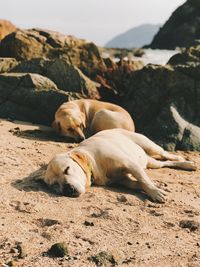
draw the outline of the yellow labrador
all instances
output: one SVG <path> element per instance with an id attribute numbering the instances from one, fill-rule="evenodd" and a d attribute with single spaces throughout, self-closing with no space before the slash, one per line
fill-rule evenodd
<path id="1" fill-rule="evenodd" d="M 173 167 L 188 170 L 195 170 L 196 168 L 193 162 L 187 161 L 181 157 L 167 152 L 143 135 L 122 129 L 113 129 L 111 130 L 104 130 L 85 140 L 68 152 L 56 155 L 49 163 L 43 180 L 49 185 L 58 184 L 63 195 L 70 196 L 78 196 L 86 191 L 87 188 L 93 183 L 97 185 L 116 184 L 121 184 L 132 189 L 139 188 L 146 192 L 153 201 L 163 202 L 166 194 L 162 189 L 159 189 L 147 175 L 144 170 L 146 168 L 152 168 Z M 162 161 L 154 159 L 156 158 L 162 160 Z"/>
<path id="2" fill-rule="evenodd" d="M 57 134 L 58 133 L 65 136 L 74 138 L 78 142 L 83 140 L 87 137 L 100 131 L 108 129 L 118 128 L 122 128 L 131 131 L 135 130 L 134 124 L 132 119 L 128 112 L 121 107 L 117 105 L 105 102 L 95 100 L 87 99 L 81 99 L 67 102 L 62 104 L 58 109 L 55 114 L 55 119 L 51 126 L 56 130 Z"/>

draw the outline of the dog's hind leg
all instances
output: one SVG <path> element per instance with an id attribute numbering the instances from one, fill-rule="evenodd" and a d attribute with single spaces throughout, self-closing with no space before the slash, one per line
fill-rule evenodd
<path id="1" fill-rule="evenodd" d="M 168 161 L 170 160 L 164 161 L 160 161 L 148 156 L 148 159 L 147 168 L 151 168 L 154 169 L 166 167 L 178 168 L 180 169 L 193 171 L 196 170 L 196 165 L 195 167 L 194 162 L 190 161 L 182 160 L 184 161 Z"/>
<path id="2" fill-rule="evenodd" d="M 141 147 L 142 147 L 147 154 L 152 157 L 158 159 L 165 159 L 173 161 L 185 161 L 185 159 L 183 157 L 175 155 L 164 150 L 163 148 L 156 144 L 148 138 L 142 134 L 134 133 L 133 136 L 135 143 L 136 143 Z"/>
<path id="3" fill-rule="evenodd" d="M 120 184 L 130 189 L 136 190 L 138 189 L 142 189 L 138 181 L 134 180 L 132 180 L 134 179 L 130 177 L 130 174 L 129 174 L 124 177 L 123 178 L 123 179 L 118 182 Z"/>

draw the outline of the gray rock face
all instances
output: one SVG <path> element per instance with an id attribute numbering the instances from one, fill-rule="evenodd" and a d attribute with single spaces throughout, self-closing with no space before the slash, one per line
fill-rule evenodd
<path id="1" fill-rule="evenodd" d="M 196 150 L 200 151 L 200 127 L 198 127 L 190 123 L 183 119 L 178 112 L 175 107 L 171 106 L 170 110 L 174 119 L 174 123 L 177 123 L 177 127 L 179 128 L 179 133 L 177 142 L 176 147 L 176 149 L 183 150 Z"/>
<path id="2" fill-rule="evenodd" d="M 69 63 L 64 59 L 55 59 L 51 60 L 45 59 L 33 59 L 31 60 L 23 61 L 9 70 L 10 72 L 23 73 L 37 73 L 52 80 L 56 84 L 58 88 L 64 91 L 69 92 L 81 93 L 85 97 L 93 98 L 98 100 L 100 98 L 98 90 L 99 84 L 90 80 L 87 76 L 82 73 L 78 68 Z"/>
<path id="3" fill-rule="evenodd" d="M 169 150 L 179 149 L 192 150 L 200 150 L 199 144 L 200 144 L 199 130 L 200 122 L 200 82 L 193 74 L 186 72 L 185 74 L 181 69 L 168 66 L 163 67 L 159 66 L 149 65 L 141 70 L 133 73 L 131 78 L 127 85 L 124 101 L 124 105 L 135 119 L 136 129 L 138 132 L 142 132 L 164 147 Z M 176 119 L 179 115 L 175 116 L 176 112 L 180 113 L 186 123 L 182 126 L 181 119 Z M 175 108 L 176 111 L 172 112 Z M 175 107 L 173 110 L 172 106 Z"/>
<path id="4" fill-rule="evenodd" d="M 73 95 L 60 90 L 58 90 L 57 86 L 50 80 L 38 74 L 30 74 L 11 73 L 7 74 L 0 74 L 0 111 L 1 117 L 34 122 L 35 123 L 48 124 L 50 125 L 54 117 L 54 114 L 57 109 L 63 102 L 68 101 L 71 97 L 73 100 Z M 78 95 L 74 95 L 74 97 L 78 97 Z"/>
<path id="5" fill-rule="evenodd" d="M 200 20 L 200 4 L 199 0 L 188 0 L 188 1 L 174 11 L 174 12 L 169 19 L 159 31 L 155 36 L 150 46 L 151 48 L 168 49 L 173 49 L 177 47 L 188 47 L 194 45 L 199 38 L 200 40 L 200 32 L 199 28 Z"/>

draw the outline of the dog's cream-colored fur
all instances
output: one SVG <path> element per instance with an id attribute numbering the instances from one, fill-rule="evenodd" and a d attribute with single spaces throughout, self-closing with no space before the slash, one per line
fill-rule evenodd
<path id="1" fill-rule="evenodd" d="M 193 162 L 187 161 L 182 157 L 167 152 L 143 135 L 122 129 L 113 129 L 111 130 L 104 130 L 85 140 L 68 152 L 57 155 L 50 161 L 44 179 L 47 184 L 52 185 L 58 183 L 61 191 L 64 195 L 77 196 L 85 192 L 88 187 L 93 183 L 97 185 L 116 184 L 120 184 L 132 189 L 138 188 L 146 192 L 146 193 L 153 201 L 163 202 L 165 199 L 166 192 L 158 188 L 145 172 L 144 169 L 149 168 L 173 167 L 188 170 L 195 170 L 196 168 Z"/>
<path id="2" fill-rule="evenodd" d="M 81 141 L 86 138 L 100 131 L 107 129 L 120 128 L 125 129 L 131 131 L 135 130 L 134 124 L 132 119 L 128 112 L 121 107 L 117 105 L 110 103 L 100 101 L 96 100 L 85 99 L 76 100 L 67 102 L 62 104 L 58 109 L 55 114 L 55 119 L 52 126 L 58 133 L 65 136 L 74 138 L 77 141 Z"/>

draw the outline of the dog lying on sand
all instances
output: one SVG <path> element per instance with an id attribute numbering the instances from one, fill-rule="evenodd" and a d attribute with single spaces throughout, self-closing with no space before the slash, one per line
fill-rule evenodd
<path id="1" fill-rule="evenodd" d="M 83 141 L 79 145 L 68 152 L 56 155 L 49 163 L 44 177 L 45 183 L 49 185 L 58 184 L 61 192 L 63 195 L 75 197 L 85 192 L 87 188 L 91 186 L 92 183 L 97 185 L 118 184 L 125 186 L 132 189 L 142 189 L 153 201 L 162 202 L 165 200 L 166 192 L 156 186 L 147 175 L 144 170 L 146 168 L 155 168 L 170 167 L 179 168 L 187 170 L 195 170 L 196 168 L 193 162 L 187 161 L 182 157 L 167 152 L 143 135 L 122 129 L 103 130 L 102 131 Z"/>
<path id="2" fill-rule="evenodd" d="M 131 131 L 135 131 L 134 123 L 131 117 L 128 112 L 121 107 L 117 105 L 105 102 L 95 100 L 85 99 L 81 99 L 67 102 L 62 104 L 58 109 L 55 114 L 55 119 L 51 126 L 60 134 L 74 139 L 79 142 L 92 135 L 100 131 L 107 129 L 120 128 L 125 129 Z"/>

